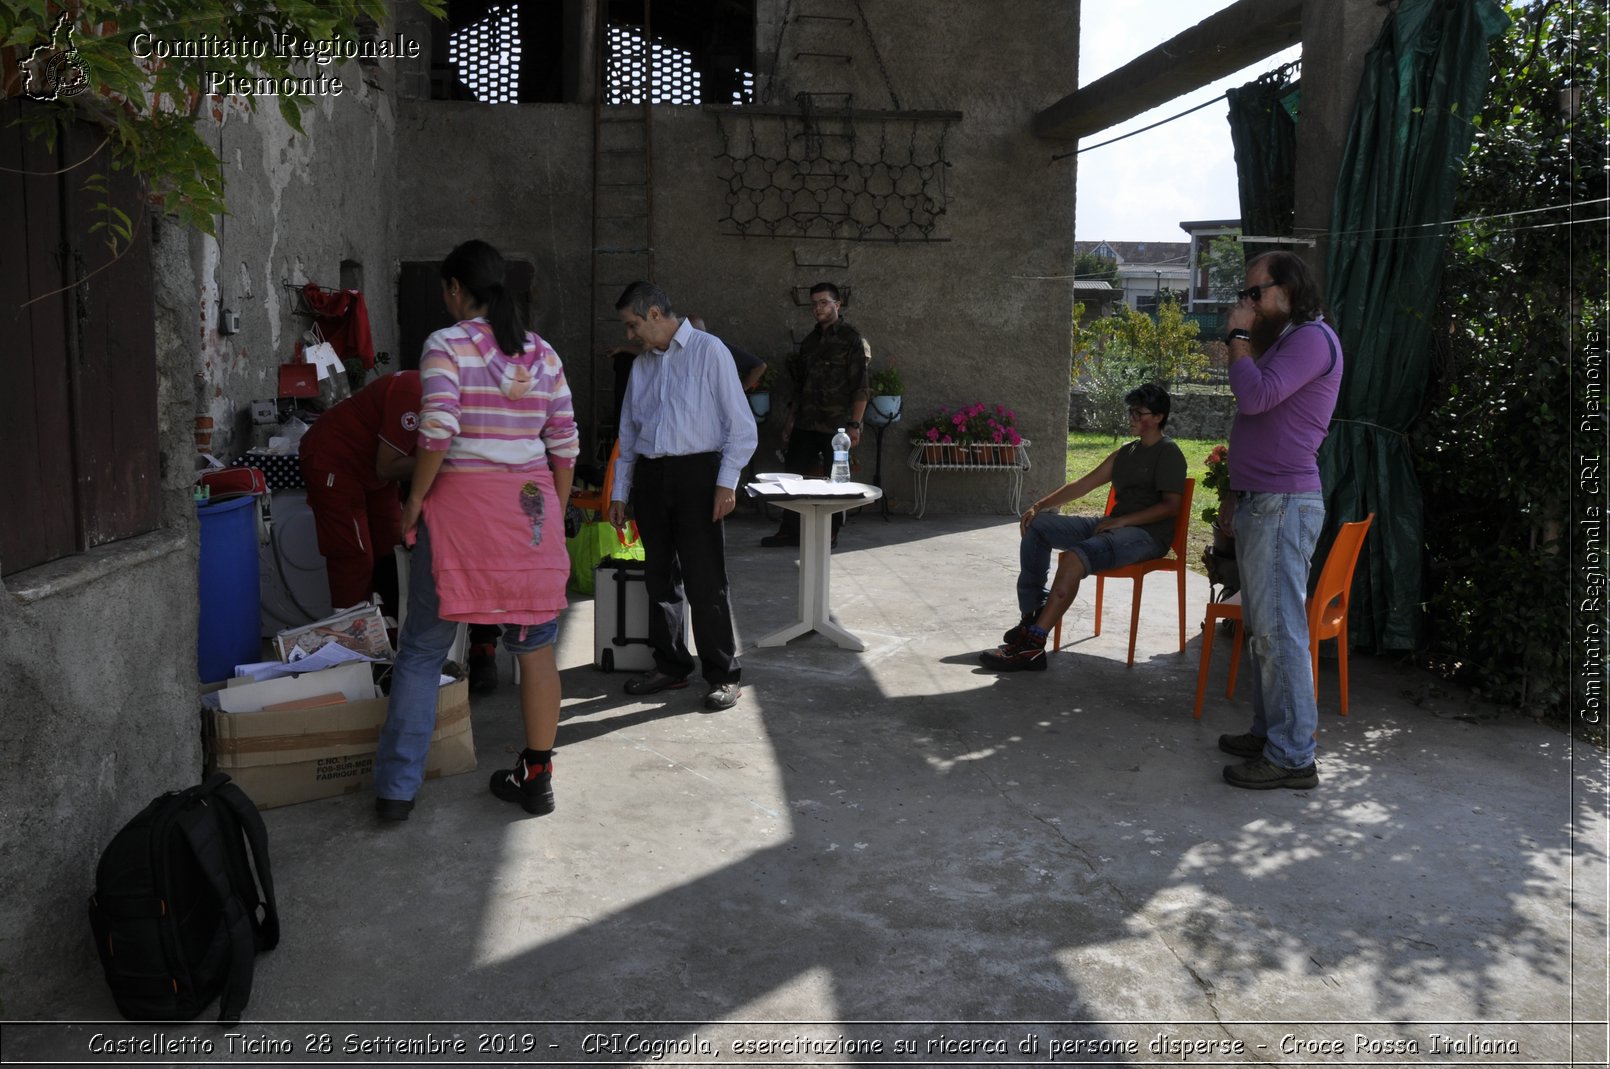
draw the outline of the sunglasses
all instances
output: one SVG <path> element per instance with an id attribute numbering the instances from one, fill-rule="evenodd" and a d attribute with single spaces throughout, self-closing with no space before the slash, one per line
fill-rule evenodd
<path id="1" fill-rule="evenodd" d="M 1252 286 L 1237 293 L 1237 300 L 1249 300 L 1256 304 L 1260 299 L 1263 291 L 1279 284 L 1271 282 Z"/>

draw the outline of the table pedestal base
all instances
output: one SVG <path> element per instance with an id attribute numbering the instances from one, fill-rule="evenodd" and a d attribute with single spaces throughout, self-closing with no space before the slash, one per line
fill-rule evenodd
<path id="1" fill-rule="evenodd" d="M 758 640 L 757 645 L 763 647 L 781 646 L 802 635 L 816 631 L 840 647 L 856 651 L 866 651 L 867 644 L 837 623 L 830 615 L 831 545 L 831 518 L 834 513 L 871 503 L 864 499 L 851 499 L 840 502 L 832 500 L 779 500 L 774 503 L 800 513 L 799 621 Z"/>

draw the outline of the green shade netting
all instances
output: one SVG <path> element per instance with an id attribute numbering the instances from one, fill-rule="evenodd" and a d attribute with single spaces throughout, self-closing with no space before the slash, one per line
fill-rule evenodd
<path id="1" fill-rule="evenodd" d="M 1316 568 L 1339 525 L 1375 513 L 1354 586 L 1350 618 L 1354 645 L 1380 650 L 1417 648 L 1422 624 L 1423 507 L 1407 434 L 1420 413 L 1430 378 L 1430 321 L 1439 290 L 1446 235 L 1460 173 L 1489 77 L 1488 41 L 1506 29 L 1510 20 L 1494 0 L 1401 0 L 1366 59 L 1333 206 L 1325 292 L 1344 348 L 1345 371 L 1334 419 L 1318 458 L 1327 501 L 1327 526 Z"/>
<path id="2" fill-rule="evenodd" d="M 1242 233 L 1255 236 L 1284 236 L 1292 233 L 1295 209 L 1296 120 L 1292 110 L 1299 94 L 1288 65 L 1226 93 L 1228 118 L 1235 153 Z M 1248 258 L 1281 246 L 1248 246 L 1243 249 Z"/>

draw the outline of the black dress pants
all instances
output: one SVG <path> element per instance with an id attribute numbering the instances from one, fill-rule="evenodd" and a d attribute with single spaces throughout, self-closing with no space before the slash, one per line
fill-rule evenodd
<path id="1" fill-rule="evenodd" d="M 718 452 L 658 458 L 639 458 L 634 465 L 630 502 L 644 548 L 647 593 L 650 605 L 649 635 L 657 670 L 679 678 L 691 675 L 696 664 L 683 638 L 683 614 L 688 611 L 705 678 L 712 686 L 739 682 L 740 675 L 725 566 L 723 522 L 711 520 L 721 458 Z"/>

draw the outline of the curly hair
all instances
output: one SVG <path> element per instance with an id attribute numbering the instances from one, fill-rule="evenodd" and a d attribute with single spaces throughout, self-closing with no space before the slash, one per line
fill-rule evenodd
<path id="1" fill-rule="evenodd" d="M 1248 263 L 1248 272 L 1257 264 L 1264 264 L 1272 281 L 1284 289 L 1290 303 L 1292 322 L 1302 323 L 1323 317 L 1325 312 L 1323 298 L 1318 285 L 1306 262 L 1296 254 L 1286 251 L 1275 251 L 1260 255 Z"/>

